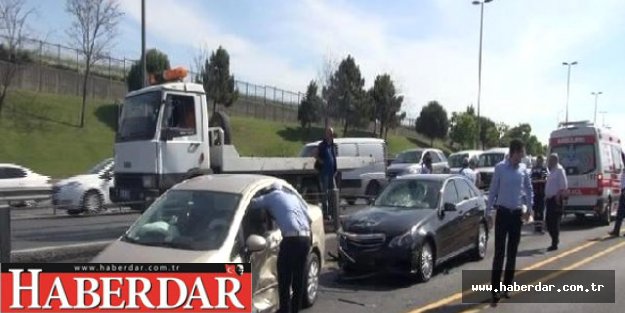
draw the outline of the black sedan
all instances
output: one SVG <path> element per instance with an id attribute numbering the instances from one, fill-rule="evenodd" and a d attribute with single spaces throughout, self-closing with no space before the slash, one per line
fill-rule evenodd
<path id="1" fill-rule="evenodd" d="M 342 230 L 339 234 L 339 262 L 345 272 L 385 270 L 391 272 L 407 273 L 422 281 L 428 281 L 431 277 L 435 266 L 466 252 L 471 252 L 478 261 L 484 258 L 487 246 L 489 223 L 485 215 L 486 203 L 479 190 L 467 179 L 458 175 L 426 175 L 419 174 L 399 177 L 388 184 L 370 207 L 349 216 L 343 220 Z"/>

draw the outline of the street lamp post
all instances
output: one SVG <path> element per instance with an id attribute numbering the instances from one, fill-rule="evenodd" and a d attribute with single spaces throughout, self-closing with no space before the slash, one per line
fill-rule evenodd
<path id="1" fill-rule="evenodd" d="M 568 67 L 567 78 L 567 90 L 566 101 L 566 105 L 565 122 L 568 123 L 569 119 L 569 105 L 570 85 L 570 78 L 571 68 L 574 64 L 575 66 L 579 62 L 575 61 L 573 62 L 564 62 L 562 63 L 563 65 Z"/>
<path id="2" fill-rule="evenodd" d="M 596 125 L 597 112 L 597 108 L 598 96 L 602 94 L 602 92 L 600 91 L 598 92 L 592 92 L 591 95 L 593 95 L 595 97 L 594 112 L 594 124 Z"/>
<path id="3" fill-rule="evenodd" d="M 147 70 L 146 57 L 146 51 L 145 28 L 145 24 L 146 20 L 145 15 L 145 0 L 142 0 L 141 3 L 141 56 L 142 70 L 141 68 L 142 74 L 142 87 L 146 87 L 148 84 Z"/>
<path id="4" fill-rule="evenodd" d="M 605 114 L 609 112 L 606 111 L 601 111 L 598 113 L 602 114 L 602 127 L 606 127 L 605 118 Z"/>
<path id="5" fill-rule="evenodd" d="M 481 12 L 480 17 L 480 29 L 479 46 L 478 69 L 478 83 L 477 106 L 477 118 L 478 140 L 478 149 L 481 144 L 481 125 L 480 112 L 481 90 L 481 82 L 482 60 L 482 52 L 483 30 L 484 8 L 485 4 L 490 2 L 494 0 L 476 0 L 472 2 L 472 4 L 481 6 L 480 7 Z"/>

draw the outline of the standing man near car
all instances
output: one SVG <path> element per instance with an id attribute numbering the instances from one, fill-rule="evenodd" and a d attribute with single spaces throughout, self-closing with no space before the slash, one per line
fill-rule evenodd
<path id="1" fill-rule="evenodd" d="M 316 163 L 315 166 L 319 173 L 319 179 L 322 196 L 322 204 L 323 212 L 326 218 L 332 217 L 332 212 L 329 212 L 329 203 L 331 194 L 331 190 L 335 189 L 336 184 L 337 164 L 336 158 L 338 154 L 337 148 L 334 142 L 335 134 L 333 128 L 329 127 L 325 131 L 325 136 L 318 146 L 317 151 Z"/>
<path id="2" fill-rule="evenodd" d="M 251 200 L 250 209 L 266 209 L 275 221 L 282 234 L 277 263 L 279 296 L 280 303 L 278 313 L 293 313 L 298 312 L 302 305 L 304 285 L 305 281 L 304 276 L 307 259 L 312 244 L 311 221 L 307 206 L 296 194 L 279 183 L 274 183 L 271 187 L 271 192 Z"/>
<path id="3" fill-rule="evenodd" d="M 559 163 L 559 158 L 557 154 L 554 153 L 549 156 L 548 164 L 549 170 L 549 174 L 547 178 L 545 187 L 546 209 L 546 221 L 547 229 L 553 242 L 547 251 L 553 251 L 558 249 L 559 239 L 559 233 L 560 223 L 563 212 L 563 202 L 565 198 L 568 187 L 568 182 L 564 168 Z"/>
<path id="4" fill-rule="evenodd" d="M 460 171 L 460 174 L 464 176 L 468 179 L 475 185 L 478 186 L 476 185 L 477 181 L 477 177 L 476 174 L 470 166 L 470 163 L 469 158 L 465 157 L 463 160 L 462 167 Z"/>
<path id="5" fill-rule="evenodd" d="M 495 249 L 492 268 L 491 284 L 493 288 L 492 295 L 492 306 L 496 305 L 499 301 L 502 294 L 508 299 L 508 292 L 497 292 L 500 285 L 504 256 L 507 257 L 503 284 L 507 286 L 512 284 L 514 277 L 516 258 L 521 235 L 521 229 L 523 222 L 529 219 L 533 202 L 533 193 L 530 176 L 525 164 L 521 163 L 526 151 L 522 141 L 515 139 L 510 142 L 509 151 L 509 157 L 495 166 L 494 172 L 488 196 L 487 216 L 490 216 L 491 210 L 495 209 Z M 523 212 L 524 204 L 527 208 L 527 212 Z"/>
<path id="6" fill-rule="evenodd" d="M 536 165 L 532 169 L 532 173 L 531 175 L 534 194 L 534 204 L 533 208 L 534 216 L 534 228 L 535 232 L 543 234 L 543 225 L 545 205 L 545 185 L 547 177 L 549 173 L 547 169 L 544 165 L 544 160 L 543 156 L 539 155 L 536 160 Z"/>

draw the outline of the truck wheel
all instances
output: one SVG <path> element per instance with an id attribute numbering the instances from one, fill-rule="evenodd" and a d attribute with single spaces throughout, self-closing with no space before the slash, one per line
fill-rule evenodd
<path id="1" fill-rule="evenodd" d="M 209 127 L 221 127 L 224 132 L 224 145 L 231 145 L 231 125 L 230 120 L 226 113 L 222 111 L 217 111 L 211 118 L 209 122 Z"/>

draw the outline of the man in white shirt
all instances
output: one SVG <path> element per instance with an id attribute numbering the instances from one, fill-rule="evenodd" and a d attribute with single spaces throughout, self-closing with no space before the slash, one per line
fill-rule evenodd
<path id="1" fill-rule="evenodd" d="M 620 229 L 622 222 L 625 217 L 625 168 L 623 168 L 620 179 L 620 191 L 619 204 L 618 208 L 617 215 L 613 231 L 608 234 L 615 236 L 620 236 Z M 625 154 L 622 154 L 622 160 L 625 165 Z"/>
<path id="2" fill-rule="evenodd" d="M 545 219 L 547 228 L 552 240 L 552 244 L 548 249 L 548 251 L 558 250 L 560 223 L 563 212 L 563 201 L 566 196 L 568 187 L 568 183 L 564 168 L 559 163 L 559 157 L 556 153 L 550 155 L 548 162 L 549 174 L 546 179 L 545 188 L 546 213 Z"/>
<path id="3" fill-rule="evenodd" d="M 470 162 L 468 158 L 464 158 L 463 160 L 462 169 L 460 170 L 460 174 L 464 176 L 468 179 L 476 186 L 476 182 L 477 178 L 476 174 L 470 166 Z"/>

